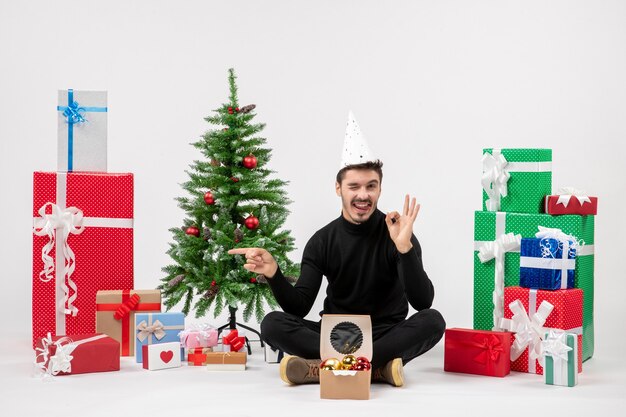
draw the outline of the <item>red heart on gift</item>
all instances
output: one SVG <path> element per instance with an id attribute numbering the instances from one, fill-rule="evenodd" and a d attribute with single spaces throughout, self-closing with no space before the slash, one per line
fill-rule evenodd
<path id="1" fill-rule="evenodd" d="M 172 360 L 173 356 L 173 351 L 169 350 L 170 351 L 164 351 L 160 352 L 160 356 L 161 360 L 165 363 L 167 363 Z"/>

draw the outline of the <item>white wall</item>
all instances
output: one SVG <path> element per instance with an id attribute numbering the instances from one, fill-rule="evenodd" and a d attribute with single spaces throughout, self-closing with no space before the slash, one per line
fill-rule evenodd
<path id="1" fill-rule="evenodd" d="M 299 250 L 292 256 L 298 260 L 309 235 L 340 213 L 333 187 L 348 109 L 352 109 L 371 144 L 386 164 L 381 210 L 400 209 L 404 192 L 415 194 L 423 206 L 414 229 L 423 246 L 425 266 L 436 286 L 436 305 L 451 326 L 472 326 L 473 211 L 481 207 L 480 160 L 482 147 L 552 147 L 555 187 L 573 185 L 601 198 L 596 225 L 596 302 L 597 354 L 625 342 L 620 307 L 625 289 L 620 240 L 626 230 L 621 210 L 626 204 L 623 172 L 626 95 L 626 3 L 618 1 L 261 1 L 44 1 L 0 2 L 0 170 L 3 285 L 0 302 L 4 330 L 28 334 L 30 327 L 32 171 L 56 169 L 56 90 L 64 88 L 109 90 L 109 171 L 135 173 L 135 232 L 136 288 L 156 287 L 167 258 L 168 227 L 179 225 L 184 215 L 174 203 L 190 161 L 201 156 L 189 145 L 209 127 L 202 119 L 227 99 L 227 69 L 233 65 L 238 73 L 241 104 L 257 103 L 257 120 L 268 123 L 264 133 L 273 152 L 272 168 L 290 182 L 289 193 L 294 202 L 287 226 L 293 231 Z M 310 316 L 322 309 L 320 297 Z"/>

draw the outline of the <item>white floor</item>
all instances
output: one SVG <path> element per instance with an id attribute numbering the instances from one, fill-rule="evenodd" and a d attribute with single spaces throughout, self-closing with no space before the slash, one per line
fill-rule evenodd
<path id="1" fill-rule="evenodd" d="M 33 356 L 27 335 L 5 335 L 0 362 L 1 406 L 2 416 L 113 416 L 126 417 L 134 415 L 163 416 L 167 415 L 237 417 L 242 416 L 305 416 L 327 412 L 329 416 L 375 416 L 394 417 L 397 412 L 407 416 L 468 415 L 537 416 L 541 415 L 580 416 L 594 414 L 598 416 L 624 415 L 626 388 L 626 366 L 619 356 L 594 358 L 584 363 L 584 373 L 580 375 L 579 385 L 573 388 L 546 386 L 539 376 L 514 372 L 504 379 L 446 373 L 442 369 L 443 357 L 442 344 L 405 367 L 406 386 L 399 388 L 374 384 L 370 401 L 320 400 L 318 385 L 285 386 L 278 376 L 278 364 L 266 364 L 258 342 L 252 344 L 253 353 L 248 362 L 248 370 L 241 372 L 211 372 L 201 367 L 188 367 L 159 371 L 145 371 L 130 358 L 123 358 L 121 372 L 67 376 L 43 380 L 34 377 Z"/>

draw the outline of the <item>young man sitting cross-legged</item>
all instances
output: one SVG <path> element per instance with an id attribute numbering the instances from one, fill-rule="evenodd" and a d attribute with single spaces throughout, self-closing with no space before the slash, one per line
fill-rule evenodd
<path id="1" fill-rule="evenodd" d="M 245 269 L 265 276 L 283 312 L 268 313 L 261 324 L 261 336 L 269 345 L 293 356 L 286 356 L 280 363 L 280 376 L 288 384 L 319 383 L 320 347 L 320 321 L 304 320 L 315 301 L 324 275 L 328 282 L 323 314 L 363 314 L 371 316 L 373 337 L 372 380 L 399 386 L 404 384 L 403 365 L 432 348 L 441 338 L 445 329 L 445 321 L 439 312 L 431 308 L 434 295 L 433 285 L 423 268 L 420 245 L 413 232 L 413 226 L 420 208 L 414 198 L 405 197 L 402 213 L 394 211 L 384 214 L 376 208 L 381 193 L 382 163 L 361 158 L 354 161 L 344 156 L 343 166 L 336 177 L 336 192 L 342 202 L 342 214 L 313 235 L 304 249 L 300 277 L 293 286 L 286 279 L 271 254 L 262 248 L 247 248 L 233 249 L 228 253 L 246 255 Z M 407 318 L 409 303 L 418 312 Z"/>

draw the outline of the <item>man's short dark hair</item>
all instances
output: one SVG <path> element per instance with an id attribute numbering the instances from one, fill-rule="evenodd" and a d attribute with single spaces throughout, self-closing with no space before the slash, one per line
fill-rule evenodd
<path id="1" fill-rule="evenodd" d="M 364 163 L 348 165 L 339 170 L 337 174 L 336 179 L 337 183 L 341 184 L 343 179 L 345 178 L 345 175 L 348 170 L 370 170 L 374 171 L 378 174 L 380 182 L 382 183 L 383 174 L 382 169 L 383 163 L 379 160 L 374 161 L 369 161 Z"/>

